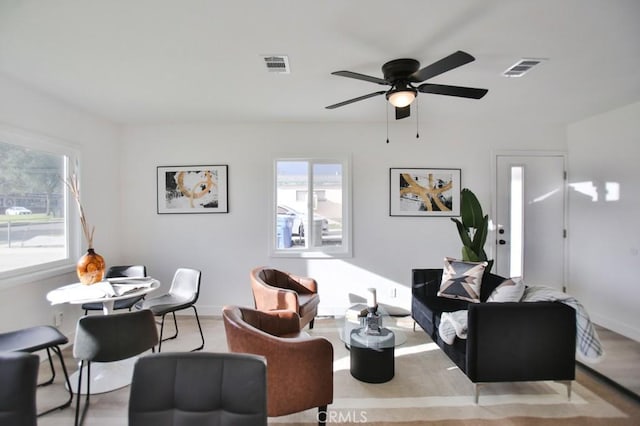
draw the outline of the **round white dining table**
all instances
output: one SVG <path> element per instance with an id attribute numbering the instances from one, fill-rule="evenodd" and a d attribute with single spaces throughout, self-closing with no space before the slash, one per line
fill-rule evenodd
<path id="1" fill-rule="evenodd" d="M 100 286 L 104 287 L 104 282 L 87 286 L 80 283 L 69 284 L 55 289 L 48 292 L 46 298 L 52 304 L 67 303 L 71 304 L 102 303 L 104 315 L 112 313 L 115 301 L 145 295 L 160 287 L 160 281 L 146 276 L 147 280 L 140 279 L 140 286 L 121 295 L 107 295 L 104 291 L 100 292 Z M 91 362 L 91 381 L 90 390 L 91 394 L 96 394 L 108 392 L 127 386 L 131 383 L 134 365 L 138 357 L 136 356 L 124 360 L 106 363 Z M 77 394 L 78 370 L 69 377 L 73 392 Z M 136 278 L 121 279 L 127 282 L 135 282 Z M 113 284 L 118 283 L 117 279 L 109 279 Z M 82 394 L 86 393 L 86 385 L 82 390 Z M 83 377 L 86 373 L 87 369 L 83 369 Z M 87 380 L 84 376 L 82 380 Z"/>

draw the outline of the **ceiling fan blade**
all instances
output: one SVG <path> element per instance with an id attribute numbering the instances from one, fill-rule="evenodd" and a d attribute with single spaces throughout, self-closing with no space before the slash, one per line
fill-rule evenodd
<path id="1" fill-rule="evenodd" d="M 386 93 L 386 91 L 380 91 L 376 92 L 365 95 L 355 98 L 338 103 L 325 107 L 327 109 L 333 109 L 347 105 L 352 103 L 370 98 L 376 96 Z"/>
<path id="2" fill-rule="evenodd" d="M 486 89 L 445 85 L 425 83 L 417 87 L 417 90 L 422 93 L 427 93 L 444 95 L 476 99 L 480 99 L 489 91 Z"/>
<path id="3" fill-rule="evenodd" d="M 334 75 L 357 79 L 375 83 L 383 85 L 390 85 L 390 83 L 383 79 L 376 77 L 366 75 L 349 71 L 337 71 L 330 74 Z"/>
<path id="4" fill-rule="evenodd" d="M 468 63 L 474 61 L 474 57 L 467 53 L 462 51 L 458 51 L 417 71 L 409 77 L 409 81 L 414 82 L 421 82 Z"/>
<path id="5" fill-rule="evenodd" d="M 401 107 L 403 108 L 397 107 L 395 109 L 395 114 L 396 120 L 402 119 L 406 118 L 410 116 L 410 105 L 405 106 L 407 107 Z"/>

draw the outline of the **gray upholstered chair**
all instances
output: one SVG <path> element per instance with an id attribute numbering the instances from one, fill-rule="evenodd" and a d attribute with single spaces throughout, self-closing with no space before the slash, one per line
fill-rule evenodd
<path id="1" fill-rule="evenodd" d="M 37 414 L 40 416 L 58 409 L 62 409 L 71 405 L 73 395 L 66 366 L 59 346 L 68 343 L 68 339 L 56 328 L 52 326 L 34 326 L 0 334 L 0 352 L 27 352 L 31 353 L 42 350 L 46 350 L 51 371 L 51 377 L 38 386 L 45 386 L 53 383 L 56 374 L 51 354 L 51 351 L 55 352 L 59 359 L 63 372 L 68 391 L 68 397 L 62 404 Z"/>
<path id="2" fill-rule="evenodd" d="M 89 405 L 90 395 L 90 382 L 91 362 L 111 362 L 126 359 L 140 354 L 150 349 L 154 351 L 154 347 L 158 342 L 158 334 L 154 316 L 150 310 L 136 311 L 116 314 L 85 316 L 79 319 L 77 326 L 73 354 L 75 358 L 80 360 L 78 378 L 77 395 L 81 395 L 81 390 L 83 367 L 87 366 L 86 376 L 87 382 L 86 398 L 82 415 L 79 414 L 80 404 L 80 397 L 77 398 L 75 421 L 76 426 L 82 423 Z"/>
<path id="3" fill-rule="evenodd" d="M 0 354 L 0 408 L 0 425 L 23 426 L 37 426 L 36 401 L 36 394 L 39 359 L 38 355 L 22 352 L 9 352 Z"/>
<path id="4" fill-rule="evenodd" d="M 105 275 L 105 279 L 109 278 L 126 277 L 146 277 L 146 267 L 143 265 L 126 265 L 124 266 L 113 266 L 108 269 Z M 140 302 L 145 296 L 137 296 L 125 299 L 115 300 L 113 310 L 118 310 L 127 309 L 131 311 L 133 306 Z M 103 303 L 94 302 L 92 303 L 85 303 L 81 305 L 83 310 L 86 316 L 89 310 L 94 310 L 103 311 Z"/>
<path id="5" fill-rule="evenodd" d="M 179 268 L 175 272 L 169 292 L 160 296 L 147 299 L 136 305 L 140 309 L 148 309 L 152 311 L 154 315 L 161 317 L 160 340 L 158 347 L 158 352 L 161 351 L 162 342 L 167 340 L 174 339 L 178 336 L 178 327 L 175 312 L 186 309 L 193 308 L 201 338 L 201 345 L 191 351 L 197 351 L 204 348 L 204 338 L 197 310 L 195 304 L 198 299 L 201 279 L 201 273 L 199 270 L 187 268 Z M 175 329 L 175 333 L 171 337 L 163 338 L 163 334 L 165 321 L 165 317 L 167 313 L 172 313 Z"/>
<path id="6" fill-rule="evenodd" d="M 187 425 L 192 426 L 208 425 L 221 426 L 267 426 L 266 377 L 266 360 L 261 356 L 245 354 L 219 353 L 182 353 L 169 352 L 149 355 L 139 358 L 135 365 L 129 400 L 129 426 L 154 426 L 158 425 L 177 426 Z"/>

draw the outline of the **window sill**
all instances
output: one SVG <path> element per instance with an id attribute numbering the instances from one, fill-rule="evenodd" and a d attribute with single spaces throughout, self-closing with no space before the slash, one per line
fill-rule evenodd
<path id="1" fill-rule="evenodd" d="M 12 275 L 8 273 L 0 275 L 0 290 L 10 289 L 8 288 L 17 287 L 26 284 L 44 280 L 74 272 L 75 272 L 76 266 L 74 262 L 66 261 L 54 266 L 39 270 L 23 271 Z"/>

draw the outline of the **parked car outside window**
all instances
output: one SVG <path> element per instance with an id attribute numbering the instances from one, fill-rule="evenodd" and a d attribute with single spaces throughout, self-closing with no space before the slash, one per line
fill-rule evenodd
<path id="1" fill-rule="evenodd" d="M 292 234 L 297 236 L 304 237 L 304 229 L 303 214 L 290 207 L 282 205 L 277 205 L 277 212 L 278 216 L 285 216 L 291 218 L 293 222 L 292 229 Z"/>
<path id="2" fill-rule="evenodd" d="M 306 214 L 286 205 L 277 205 L 277 214 L 280 216 L 287 216 L 293 219 L 292 234 L 301 237 L 305 237 L 305 227 L 308 222 Z M 327 219 L 321 216 L 314 214 L 314 220 L 322 220 L 322 231 L 324 235 L 328 232 L 329 224 Z"/>
<path id="3" fill-rule="evenodd" d="M 24 207 L 18 206 L 14 206 L 6 209 L 5 212 L 6 215 L 23 215 L 32 214 L 32 211 Z"/>

